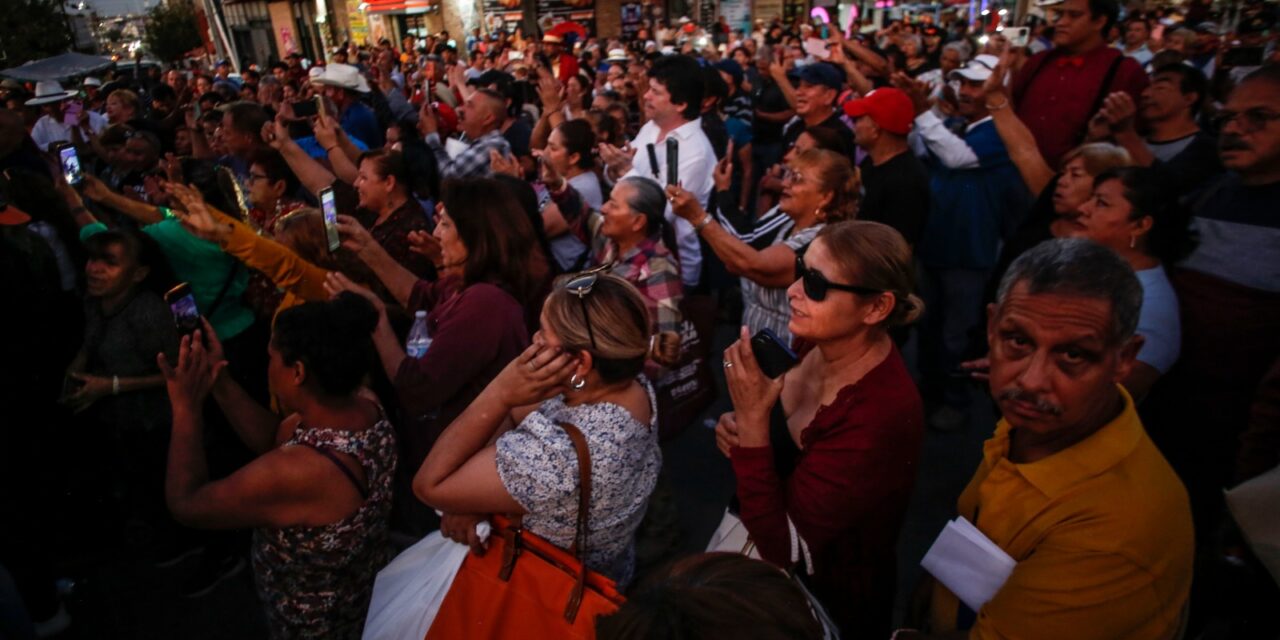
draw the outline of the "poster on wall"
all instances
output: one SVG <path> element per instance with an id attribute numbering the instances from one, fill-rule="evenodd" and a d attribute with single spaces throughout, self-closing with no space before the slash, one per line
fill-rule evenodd
<path id="1" fill-rule="evenodd" d="M 783 20 L 785 24 L 790 24 L 798 18 L 807 17 L 807 13 L 808 9 L 806 0 L 784 0 L 783 13 Z"/>
<path id="2" fill-rule="evenodd" d="M 724 16 L 732 29 L 741 29 L 748 33 L 751 31 L 750 16 L 750 8 L 747 0 L 720 0 L 719 7 L 720 15 Z"/>
<path id="3" fill-rule="evenodd" d="M 709 30 L 717 21 L 716 14 L 717 8 L 717 4 L 716 0 L 698 0 L 697 19 L 698 24 Z"/>
<path id="4" fill-rule="evenodd" d="M 347 38 L 349 42 L 360 44 L 364 44 L 368 42 L 369 38 L 369 32 L 365 14 L 359 7 L 364 0 L 347 0 L 348 30 Z"/>
<path id="5" fill-rule="evenodd" d="M 584 27 L 590 35 L 595 33 L 595 0 L 537 0 L 536 4 L 539 28 L 544 32 L 550 29 L 560 22 L 572 21 Z"/>
<path id="6" fill-rule="evenodd" d="M 511 34 L 519 26 L 523 18 L 523 0 L 484 0 L 483 4 L 486 26 L 490 33 L 503 30 Z"/>
<path id="7" fill-rule="evenodd" d="M 634 39 L 636 35 L 643 25 L 644 14 L 643 5 L 636 3 L 627 3 L 621 5 L 620 9 L 621 23 L 621 34 L 624 40 L 628 41 Z"/>

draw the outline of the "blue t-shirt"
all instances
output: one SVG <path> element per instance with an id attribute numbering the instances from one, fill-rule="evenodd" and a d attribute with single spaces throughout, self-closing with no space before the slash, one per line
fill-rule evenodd
<path id="1" fill-rule="evenodd" d="M 1144 337 L 1144 343 L 1136 359 L 1147 364 L 1164 374 L 1170 369 L 1180 355 L 1181 329 L 1178 302 L 1175 292 L 1162 266 L 1135 272 L 1143 288 L 1143 299 L 1136 333 Z"/>
<path id="2" fill-rule="evenodd" d="M 373 111 L 365 104 L 358 102 L 353 102 L 343 111 L 340 123 L 341 128 L 351 137 L 356 138 L 374 147 L 381 147 L 384 142 L 384 134 Z"/>

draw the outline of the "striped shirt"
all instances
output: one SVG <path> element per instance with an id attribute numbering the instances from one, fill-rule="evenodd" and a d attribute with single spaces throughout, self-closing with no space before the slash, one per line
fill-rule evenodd
<path id="1" fill-rule="evenodd" d="M 797 231 L 794 220 L 776 207 L 768 211 L 752 224 L 739 221 L 736 226 L 731 220 L 736 217 L 732 212 L 725 216 L 723 198 L 720 211 L 716 213 L 716 219 L 725 230 L 758 251 L 780 243 L 797 252 L 808 246 L 824 225 L 820 223 Z M 790 317 L 790 308 L 785 287 L 777 288 L 765 287 L 744 277 L 740 280 L 744 306 L 742 322 L 753 335 L 761 329 L 768 328 L 787 344 L 791 343 L 793 337 L 788 328 Z"/>

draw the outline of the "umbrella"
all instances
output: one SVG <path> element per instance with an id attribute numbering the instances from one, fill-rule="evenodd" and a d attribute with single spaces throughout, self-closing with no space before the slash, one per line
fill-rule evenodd
<path id="1" fill-rule="evenodd" d="M 0 75 L 24 81 L 63 80 L 73 77 L 94 73 L 110 67 L 114 62 L 109 58 L 72 52 L 68 52 L 40 60 L 29 62 L 20 66 L 0 71 Z"/>
<path id="2" fill-rule="evenodd" d="M 571 33 L 576 34 L 576 38 L 580 40 L 585 40 L 588 34 L 586 28 L 577 22 L 569 21 L 565 21 L 556 25 L 546 32 L 546 34 L 556 36 L 565 39 L 566 41 L 570 40 L 567 35 Z"/>

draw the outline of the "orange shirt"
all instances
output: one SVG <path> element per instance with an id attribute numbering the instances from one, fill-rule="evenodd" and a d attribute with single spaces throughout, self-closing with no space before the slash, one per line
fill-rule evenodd
<path id="1" fill-rule="evenodd" d="M 1194 539 L 1188 498 L 1182 483 L 1148 437 L 1128 394 L 1121 388 L 1126 407 L 1118 417 L 1080 443 L 1030 464 L 1013 464 L 1008 458 L 1010 425 L 1002 419 L 993 437 L 985 443 L 982 463 L 958 501 L 958 511 L 1018 563 L 998 593 L 978 611 L 969 636 L 974 639 L 1168 639 L 1178 630 L 1191 583 Z M 935 584 L 930 618 L 933 632 L 955 631 L 959 620 L 975 618 L 944 585 Z"/>
<path id="2" fill-rule="evenodd" d="M 214 213 L 221 223 L 231 223 L 232 231 L 222 242 L 223 249 L 229 254 L 240 260 L 247 266 L 263 273 L 285 293 L 276 311 L 276 315 L 287 308 L 311 301 L 323 301 L 329 299 L 323 285 L 328 271 L 306 261 L 287 247 L 269 238 L 257 234 L 246 224 L 223 214 Z"/>

